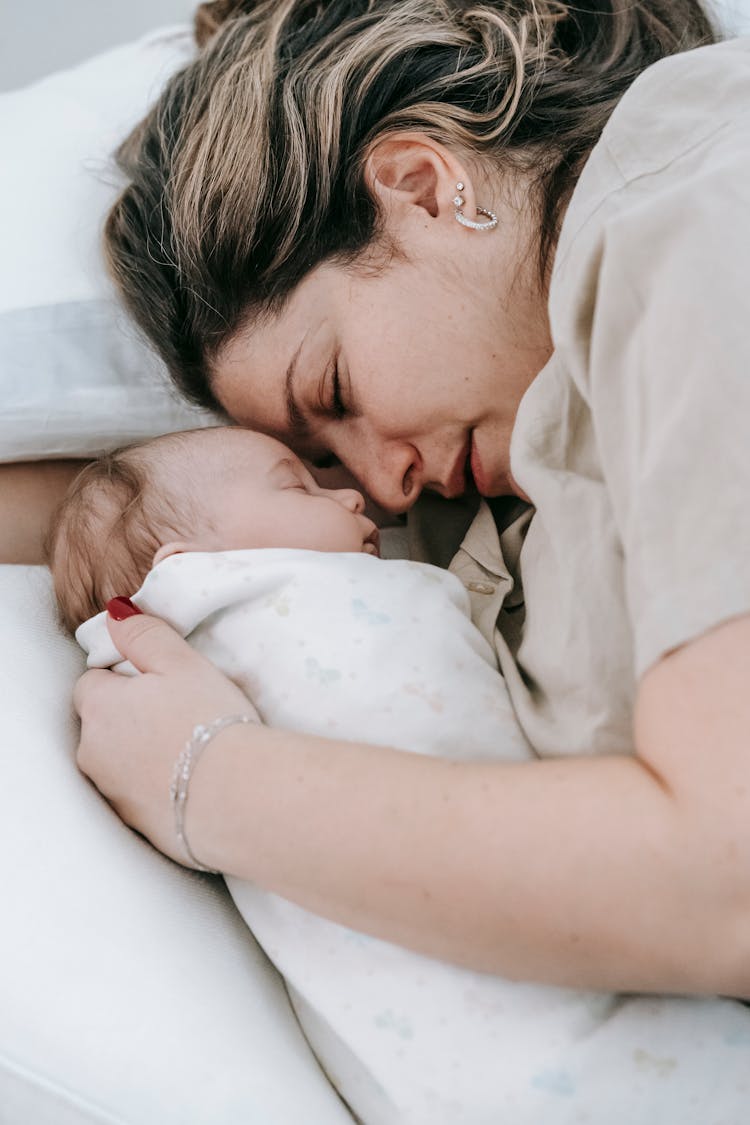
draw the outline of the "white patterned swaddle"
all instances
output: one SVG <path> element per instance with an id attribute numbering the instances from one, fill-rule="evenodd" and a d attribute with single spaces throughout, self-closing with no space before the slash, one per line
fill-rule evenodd
<path id="1" fill-rule="evenodd" d="M 226 879 L 230 892 L 255 936 L 286 979 L 293 1004 L 314 1051 L 343 1097 L 366 1125 L 535 1125 L 539 1122 L 631 1125 L 680 1120 L 681 1125 L 741 1125 L 750 1105 L 750 1011 L 730 1001 L 624 997 L 515 982 L 447 965 L 339 926 L 236 878 Z M 246 690 L 269 725 L 451 757 L 525 760 L 534 756 L 517 725 L 491 650 L 470 621 L 468 596 L 455 575 L 426 565 L 361 555 L 275 549 L 172 556 L 154 568 L 134 599 L 142 608 L 166 619 Z M 92 666 L 114 666 L 119 658 L 100 614 L 77 633 Z"/>

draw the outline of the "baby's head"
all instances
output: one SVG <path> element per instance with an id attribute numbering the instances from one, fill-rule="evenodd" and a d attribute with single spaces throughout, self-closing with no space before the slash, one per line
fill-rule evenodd
<path id="1" fill-rule="evenodd" d="M 48 541 L 47 555 L 64 624 L 73 632 L 85 619 L 101 611 L 112 596 L 135 593 L 152 567 L 173 553 L 279 547 L 378 554 L 378 532 L 373 522 L 363 514 L 364 500 L 354 489 L 322 489 L 296 455 L 274 438 L 239 428 L 221 427 L 168 435 L 109 454 L 84 468 L 74 481 L 54 518 Z"/>

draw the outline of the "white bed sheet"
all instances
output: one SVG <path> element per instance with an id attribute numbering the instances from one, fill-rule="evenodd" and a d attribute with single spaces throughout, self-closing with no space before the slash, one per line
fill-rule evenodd
<path id="1" fill-rule="evenodd" d="M 72 686 L 84 663 L 82 652 L 57 628 L 48 572 L 41 568 L 0 566 L 0 685 L 3 729 L 0 783 L 0 1125 L 239 1125 L 240 1121 L 269 1125 L 351 1125 L 352 1119 L 322 1073 L 297 1024 L 281 980 L 257 946 L 218 878 L 191 873 L 163 857 L 121 822 L 74 766 L 76 731 L 71 705 Z"/>

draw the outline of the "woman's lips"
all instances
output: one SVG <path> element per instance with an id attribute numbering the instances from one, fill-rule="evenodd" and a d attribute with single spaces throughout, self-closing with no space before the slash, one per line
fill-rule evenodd
<path id="1" fill-rule="evenodd" d="M 475 490 L 482 495 L 489 495 L 490 481 L 483 468 L 476 446 L 474 431 L 471 431 L 455 462 L 447 481 L 436 490 L 450 500 Z"/>
<path id="2" fill-rule="evenodd" d="M 467 484 L 466 480 L 470 443 L 468 438 L 466 442 L 459 452 L 448 478 L 436 491 L 448 499 L 454 499 L 460 496 L 465 492 Z"/>
<path id="3" fill-rule="evenodd" d="M 472 433 L 471 441 L 470 456 L 469 462 L 472 476 L 477 490 L 480 495 L 485 496 L 490 495 L 490 483 L 486 475 L 477 449 L 475 435 L 476 434 Z"/>

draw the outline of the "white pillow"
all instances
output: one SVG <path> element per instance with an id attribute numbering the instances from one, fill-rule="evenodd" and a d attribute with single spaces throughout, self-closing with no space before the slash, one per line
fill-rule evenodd
<path id="1" fill-rule="evenodd" d="M 58 455 L 83 456 L 164 431 L 193 427 L 211 419 L 179 401 L 161 365 L 117 304 L 104 268 L 100 242 L 104 217 L 119 188 L 111 153 L 156 97 L 168 76 L 191 59 L 193 44 L 188 28 L 167 28 L 17 91 L 0 95 L 0 142 L 3 150 L 0 183 L 0 399 L 0 462 Z"/>
<path id="2" fill-rule="evenodd" d="M 705 0 L 705 5 L 708 10 L 716 19 L 724 34 L 729 37 L 750 34 L 750 0 Z"/>
<path id="3" fill-rule="evenodd" d="M 282 983 L 236 911 L 221 880 L 188 872 L 159 854 L 120 822 L 74 765 L 76 731 L 70 702 L 73 684 L 84 663 L 82 651 L 57 628 L 48 572 L 42 568 L 1 566 L 0 571 L 0 682 L 3 686 L 0 805 L 0 901 L 0 1122 L 5 1125 L 230 1125 L 255 1122 L 259 1125 L 352 1125 L 352 1119 L 324 1077 L 297 1024 Z"/>

